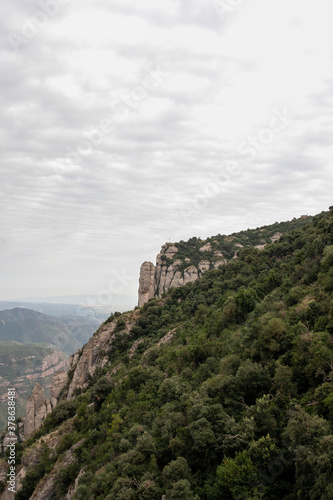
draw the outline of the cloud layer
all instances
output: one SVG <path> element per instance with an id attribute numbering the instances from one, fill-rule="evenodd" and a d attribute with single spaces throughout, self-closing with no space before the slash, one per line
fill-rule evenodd
<path id="1" fill-rule="evenodd" d="M 269 3 L 262 0 L 237 1 L 231 0 L 191 0 L 131 1 L 52 0 L 5 2 L 0 6 L 0 101 L 2 116 L 0 129 L 1 151 L 1 236 L 1 300 L 34 295 L 96 294 L 107 286 L 116 270 L 127 272 L 121 292 L 136 294 L 139 265 L 144 260 L 153 260 L 163 242 L 230 232 L 324 210 L 331 204 L 332 166 L 333 50 L 329 0 L 320 0 L 311 6 L 298 0 Z"/>

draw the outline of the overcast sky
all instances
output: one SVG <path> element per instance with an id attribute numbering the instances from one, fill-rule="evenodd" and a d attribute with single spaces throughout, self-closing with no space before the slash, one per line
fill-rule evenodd
<path id="1" fill-rule="evenodd" d="M 333 59 L 332 0 L 140 0 L 99 0 L 2 0 L 0 8 L 1 166 L 0 300 L 36 296 L 117 293 L 137 295 L 139 267 L 144 260 L 154 260 L 163 243 L 197 236 L 203 238 L 285 220 L 305 214 L 316 214 L 332 205 Z"/>

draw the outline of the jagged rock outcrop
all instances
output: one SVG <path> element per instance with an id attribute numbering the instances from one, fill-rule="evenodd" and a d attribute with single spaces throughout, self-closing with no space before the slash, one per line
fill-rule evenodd
<path id="1" fill-rule="evenodd" d="M 40 460 L 41 454 L 41 450 L 46 446 L 50 451 L 50 457 L 54 457 L 61 438 L 64 434 L 69 434 L 74 431 L 73 422 L 73 418 L 63 423 L 54 431 L 44 436 L 36 441 L 33 446 L 26 449 L 22 456 L 21 464 L 16 471 L 16 491 L 18 492 L 22 487 L 22 481 L 26 475 L 28 468 L 37 466 Z M 74 462 L 74 458 L 73 451 L 83 443 L 83 439 L 70 448 L 56 463 L 54 469 L 39 482 L 33 494 L 28 498 L 35 500 L 44 500 L 51 499 L 54 494 L 60 470 Z M 13 493 L 6 489 L 1 496 L 1 500 L 13 500 Z"/>
<path id="2" fill-rule="evenodd" d="M 27 403 L 25 420 L 24 427 L 24 433 L 25 437 L 29 437 L 41 424 L 45 418 L 47 414 L 51 412 L 51 405 L 49 401 L 45 399 L 45 394 L 44 390 L 38 382 L 33 389 L 33 393 L 28 399 Z"/>
<path id="3" fill-rule="evenodd" d="M 293 224 L 296 228 L 300 223 L 296 219 L 291 222 L 287 222 L 245 231 L 227 236 L 220 235 L 202 240 L 198 238 L 192 238 L 186 242 L 182 241 L 178 243 L 168 243 L 162 246 L 161 250 L 156 259 L 156 265 L 150 262 L 144 262 L 140 269 L 139 292 L 139 307 L 143 306 L 150 299 L 154 297 L 161 297 L 163 293 L 167 293 L 171 287 L 176 288 L 182 286 L 199 278 L 207 271 L 218 268 L 237 258 L 242 249 L 252 247 L 263 250 L 268 244 L 278 242 L 285 232 L 290 230 Z"/>
<path id="4" fill-rule="evenodd" d="M 172 287 L 176 288 L 187 284 L 187 283 L 196 281 L 200 276 L 210 269 L 216 268 L 227 262 L 223 255 L 220 251 L 214 252 L 212 259 L 202 258 L 197 265 L 190 265 L 191 259 L 187 257 L 181 259 L 177 257 L 179 251 L 176 245 L 172 244 L 164 244 L 156 259 L 156 267 L 150 262 L 144 262 L 141 267 L 140 271 L 139 286 L 139 299 L 138 303 L 139 307 L 143 306 L 150 298 L 157 297 L 161 297 L 164 292 L 166 293 Z M 200 254 L 211 253 L 212 249 L 211 243 L 207 243 L 198 249 Z"/>
<path id="5" fill-rule="evenodd" d="M 68 399 L 72 399 L 78 391 L 84 390 L 87 386 L 91 377 L 93 376 L 97 368 L 102 368 L 108 361 L 107 353 L 112 349 L 112 342 L 114 338 L 114 332 L 118 322 L 114 321 L 102 327 L 90 339 L 85 346 L 70 357 L 69 364 L 69 373 L 62 370 L 55 374 L 52 381 L 50 401 L 45 398 L 45 393 L 42 387 L 38 383 L 34 388 L 33 395 L 28 398 L 24 429 L 24 434 L 27 439 L 41 424 L 45 417 L 49 413 L 54 409 L 63 390 L 68 387 L 64 395 Z M 123 333 L 128 334 L 132 326 L 132 322 L 130 320 L 124 328 Z M 135 311 L 132 314 L 135 319 Z"/>
<path id="6" fill-rule="evenodd" d="M 160 253 L 157 255 L 156 262 L 155 274 L 154 283 L 154 296 L 161 296 L 163 292 L 165 292 L 172 286 L 181 286 L 183 283 L 182 278 L 182 274 L 178 270 L 178 261 L 170 262 L 177 253 L 178 251 L 177 246 L 167 244 L 162 246 Z"/>
<path id="7" fill-rule="evenodd" d="M 208 243 L 203 246 L 199 248 L 199 250 L 201 253 L 209 251 L 213 250 L 212 249 L 212 247 L 210 243 Z"/>
<path id="8" fill-rule="evenodd" d="M 65 453 L 62 459 L 56 463 L 51 473 L 47 475 L 40 481 L 35 490 L 33 494 L 30 498 L 30 500 L 45 500 L 53 498 L 57 488 L 57 484 L 59 480 L 61 474 L 61 470 L 68 467 L 76 462 L 76 458 L 74 452 L 78 448 L 82 445 L 85 440 L 83 439 L 78 442 L 69 449 Z M 66 499 L 70 499 L 74 494 L 74 489 L 72 494 L 66 495 Z"/>
<path id="9" fill-rule="evenodd" d="M 4 431 L 6 416 L 7 387 L 16 387 L 16 398 L 17 417 L 21 417 L 25 414 L 27 401 L 32 392 L 34 386 L 37 382 L 43 387 L 48 397 L 53 375 L 60 370 L 67 370 L 68 364 L 68 356 L 57 348 L 47 346 L 28 344 L 21 344 L 14 342 L 9 342 L 6 344 L 2 344 L 3 348 L 1 360 L 1 369 L 2 377 L 0 377 L 0 400 L 4 403 L 0 405 L 0 431 Z M 3 356 L 8 350 L 13 352 L 12 356 Z"/>
<path id="10" fill-rule="evenodd" d="M 277 232 L 270 238 L 273 243 L 279 240 L 283 235 L 283 233 L 279 232 Z"/>
<path id="11" fill-rule="evenodd" d="M 55 374 L 52 380 L 52 383 L 50 395 L 50 401 L 52 409 L 56 406 L 59 397 L 61 393 L 67 382 L 68 378 L 67 372 L 63 370 L 61 370 Z"/>
<path id="12" fill-rule="evenodd" d="M 24 437 L 28 438 L 35 430 L 39 428 L 45 418 L 55 407 L 59 397 L 68 380 L 67 371 L 61 370 L 55 374 L 52 380 L 50 400 L 46 398 L 44 388 L 38 383 L 34 386 L 33 393 L 27 400 L 26 413 L 24 419 Z"/>
<path id="13" fill-rule="evenodd" d="M 108 352 L 112 350 L 112 346 L 115 335 L 115 330 L 117 327 L 117 321 L 115 321 L 102 326 L 81 350 L 77 351 L 70 359 L 70 372 L 72 372 L 72 377 L 69 384 L 67 395 L 67 399 L 71 399 L 75 397 L 76 393 L 85 389 L 88 385 L 89 381 L 94 374 L 97 368 L 103 368 L 109 361 Z M 116 332 L 124 335 L 128 335 L 132 327 L 137 316 L 137 311 L 128 313 L 126 324 L 122 330 Z"/>
<path id="14" fill-rule="evenodd" d="M 150 299 L 154 297 L 155 267 L 153 263 L 149 262 L 144 262 L 140 268 L 139 291 L 138 289 L 139 297 L 139 308 L 143 305 Z"/>

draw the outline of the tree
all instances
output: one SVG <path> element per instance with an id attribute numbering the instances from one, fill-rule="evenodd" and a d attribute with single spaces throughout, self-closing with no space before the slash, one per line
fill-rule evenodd
<path id="1" fill-rule="evenodd" d="M 247 452 L 245 451 L 241 453 L 236 453 L 235 458 L 224 457 L 222 464 L 217 469 L 217 478 L 222 494 L 221 498 L 226 498 L 235 499 L 242 498 L 251 499 L 258 491 L 257 487 L 258 479 L 257 470 Z"/>
<path id="2" fill-rule="evenodd" d="M 172 485 L 172 487 L 167 490 L 167 499 L 170 500 L 200 500 L 198 496 L 194 494 L 192 490 L 191 491 L 191 486 L 188 480 L 184 479 L 181 479 Z"/>

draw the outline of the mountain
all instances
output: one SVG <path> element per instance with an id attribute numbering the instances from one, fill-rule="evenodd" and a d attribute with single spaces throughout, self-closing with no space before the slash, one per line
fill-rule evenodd
<path id="1" fill-rule="evenodd" d="M 0 398 L 1 402 L 0 409 L 0 431 L 6 428 L 8 414 L 7 407 L 7 393 L 8 387 L 15 387 L 17 395 L 16 404 L 16 416 L 21 417 L 25 414 L 26 408 L 26 402 L 35 384 L 40 383 L 49 395 L 52 378 L 55 373 L 62 369 L 67 369 L 68 365 L 68 356 L 53 346 L 47 346 L 40 344 L 23 344 L 16 342 L 0 342 Z"/>
<path id="2" fill-rule="evenodd" d="M 100 299 L 99 294 L 91 295 L 69 295 L 61 296 L 39 297 L 30 297 L 21 299 L 16 301 L 22 303 L 42 303 L 68 305 L 74 305 L 72 304 L 87 306 L 89 307 L 100 306 Z M 127 295 L 111 293 L 106 305 L 105 302 L 106 298 L 103 296 L 103 301 L 104 305 L 110 309 L 121 308 L 121 309 L 133 307 L 133 303 L 134 297 L 130 295 Z"/>
<path id="3" fill-rule="evenodd" d="M 19 307 L 27 308 L 42 313 L 47 314 L 51 316 L 70 317 L 74 319 L 90 320 L 95 323 L 96 327 L 108 317 L 113 310 L 108 306 L 98 305 L 72 304 L 53 303 L 41 302 L 22 302 L 0 301 L 0 310 L 13 309 Z"/>
<path id="4" fill-rule="evenodd" d="M 191 238 L 188 242 L 181 241 L 177 243 L 168 243 L 162 246 L 161 250 L 156 259 L 156 265 L 150 262 L 143 262 L 140 270 L 139 289 L 139 308 L 153 297 L 160 297 L 171 288 L 182 286 L 199 278 L 208 270 L 215 269 L 238 257 L 239 249 L 253 247 L 262 250 L 269 244 L 278 240 L 285 234 L 292 230 L 302 227 L 312 220 L 312 216 L 302 216 L 301 218 L 286 222 L 278 223 L 255 229 L 250 229 L 229 235 L 219 235 L 202 240 L 198 238 Z"/>
<path id="5" fill-rule="evenodd" d="M 333 210 L 332 206 L 329 212 L 324 212 L 261 249 L 253 247 L 240 247 L 236 257 L 216 269 L 208 270 L 199 278 L 151 299 L 142 307 L 123 314 L 112 314 L 85 346 L 70 357 L 70 369 L 58 385 L 58 403 L 39 428 L 28 440 L 17 445 L 17 499 L 53 499 L 162 500 L 278 499 L 291 500 L 333 499 L 333 442 L 332 431 L 333 409 Z M 6 461 L 2 461 L 0 471 L 5 482 Z M 7 489 L 1 499 L 11 498 Z"/>
<path id="6" fill-rule="evenodd" d="M 57 371 L 68 367 L 68 354 L 72 354 L 86 342 L 94 332 L 99 324 L 95 317 L 73 316 L 63 316 L 55 317 L 22 307 L 16 307 L 9 310 L 0 310 L 0 399 L 4 403 L 8 387 L 15 387 L 17 391 L 17 416 L 22 417 L 25 413 L 27 400 L 35 384 L 39 383 L 49 397 L 52 377 Z M 0 432 L 5 428 L 7 419 L 7 410 L 5 405 L 0 404 Z M 101 315 L 104 320 L 105 315 Z"/>
<path id="7" fill-rule="evenodd" d="M 17 307 L 13 309 L 0 311 L 0 341 L 14 341 L 22 343 L 36 343 L 49 344 L 56 347 L 69 354 L 73 353 L 77 349 L 81 347 L 90 337 L 96 328 L 96 322 L 87 318 L 55 317 L 25 308 L 21 307 Z"/>

